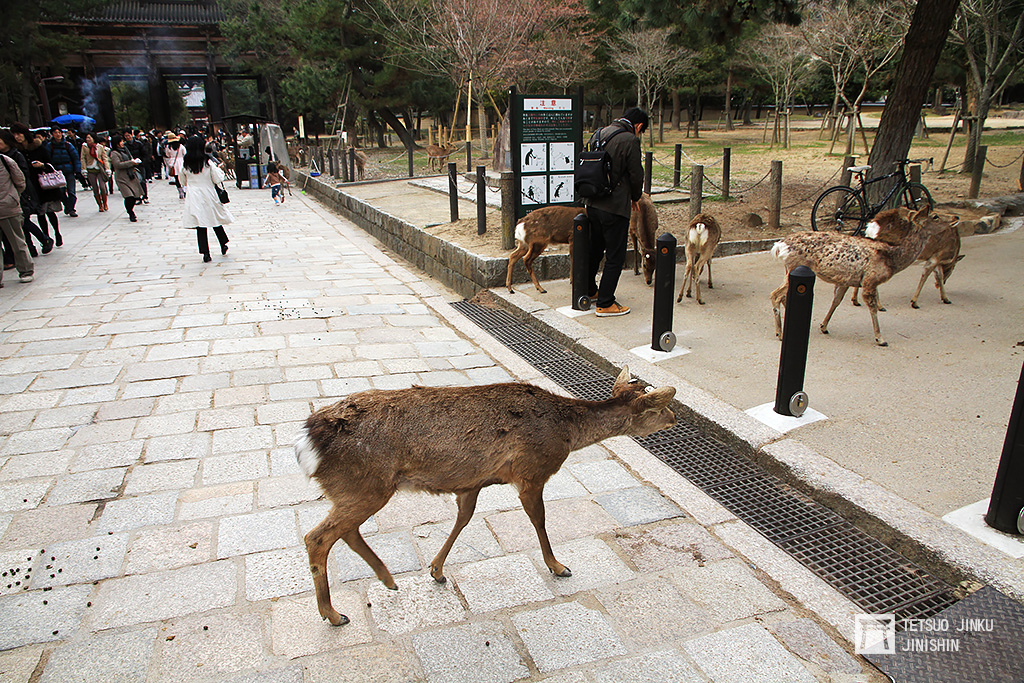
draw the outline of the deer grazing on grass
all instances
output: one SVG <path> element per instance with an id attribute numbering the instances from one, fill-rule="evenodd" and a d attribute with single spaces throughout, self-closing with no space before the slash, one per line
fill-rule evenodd
<path id="1" fill-rule="evenodd" d="M 429 144 L 425 147 L 428 157 L 428 162 L 430 170 L 435 170 L 435 165 L 438 172 L 442 170 L 444 164 L 452 153 L 456 151 L 457 147 L 450 144 L 443 146 Z"/>
<path id="2" fill-rule="evenodd" d="M 788 291 L 788 274 L 794 268 L 801 265 L 809 267 L 819 278 L 835 286 L 832 304 L 819 329 L 826 335 L 831 317 L 850 287 L 859 285 L 863 290 L 863 299 L 871 314 L 875 342 L 880 346 L 888 346 L 881 336 L 877 319 L 878 303 L 877 288 L 916 260 L 926 242 L 945 227 L 943 222 L 930 214 L 930 209 L 926 207 L 910 215 L 902 215 L 897 208 L 880 213 L 872 221 L 883 227 L 892 222 L 908 222 L 907 237 L 897 245 L 891 245 L 860 237 L 853 237 L 833 232 L 809 232 L 792 234 L 774 244 L 771 255 L 784 261 L 786 273 L 782 285 L 773 291 L 770 296 L 775 320 L 776 335 L 781 339 L 782 334 L 781 307 L 785 304 Z"/>
<path id="3" fill-rule="evenodd" d="M 939 290 L 941 301 L 947 304 L 951 303 L 945 292 L 944 285 L 952 273 L 956 265 L 964 256 L 960 254 L 961 242 L 958 226 L 960 218 L 954 217 L 950 219 L 938 219 L 946 221 L 947 227 L 928 240 L 918 257 L 918 261 L 923 261 L 924 269 L 917 288 L 911 300 L 911 308 L 919 308 L 917 301 L 929 274 L 934 274 L 935 287 Z M 906 238 L 908 223 L 902 221 L 889 223 L 884 226 L 873 223 L 866 228 L 865 233 L 867 237 L 889 244 L 895 245 Z M 858 295 L 859 288 L 855 287 L 851 299 L 853 306 L 859 306 Z M 900 207 L 901 215 L 909 216 L 910 209 Z M 879 311 L 885 310 L 879 301 Z"/>
<path id="4" fill-rule="evenodd" d="M 628 234 L 632 241 L 634 252 L 634 275 L 639 274 L 638 261 L 642 260 L 642 268 L 646 285 L 651 285 L 656 266 L 656 243 L 658 227 L 657 213 L 653 202 L 648 194 L 643 193 L 638 203 L 639 209 L 635 208 L 631 211 Z"/>
<path id="5" fill-rule="evenodd" d="M 516 248 L 510 253 L 507 272 L 506 285 L 510 293 L 515 293 L 512 285 L 513 267 L 522 258 L 527 272 L 539 293 L 546 293 L 533 269 L 533 263 L 549 244 L 569 244 L 570 262 L 572 253 L 572 241 L 574 220 L 577 215 L 586 212 L 584 208 L 569 206 L 549 206 L 533 210 L 519 221 L 515 228 Z"/>
<path id="6" fill-rule="evenodd" d="M 560 468 L 570 452 L 618 435 L 644 436 L 676 424 L 669 405 L 676 391 L 671 386 L 647 391 L 640 384 L 631 382 L 628 368 L 623 368 L 607 400 L 593 402 L 556 395 L 530 384 L 510 383 L 468 387 L 415 387 L 399 390 L 373 390 L 354 394 L 309 416 L 295 450 L 301 470 L 318 482 L 333 506 L 325 519 L 304 537 L 320 615 L 336 627 L 349 621 L 331 605 L 326 559 L 339 537 L 371 566 L 379 580 L 389 589 L 398 589 L 390 572 L 361 536 L 359 526 L 384 506 L 399 488 L 455 494 L 459 512 L 451 533 L 431 563 L 430 574 L 438 583 L 444 583 L 443 564 L 459 533 L 471 519 L 480 489 L 493 484 L 514 484 L 520 499 L 537 533 L 546 566 L 558 577 L 572 576 L 570 570 L 555 559 L 546 531 L 542 493 L 545 483 Z"/>
<path id="7" fill-rule="evenodd" d="M 721 239 L 721 230 L 716 220 L 708 214 L 700 213 L 690 222 L 685 239 L 685 251 L 686 263 L 683 282 L 677 297 L 677 303 L 681 301 L 685 293 L 685 297 L 691 297 L 691 286 L 696 283 L 696 299 L 699 305 L 705 304 L 701 296 L 699 279 L 706 263 L 708 270 L 708 288 L 713 289 L 711 266 L 711 261 L 713 254 Z"/>

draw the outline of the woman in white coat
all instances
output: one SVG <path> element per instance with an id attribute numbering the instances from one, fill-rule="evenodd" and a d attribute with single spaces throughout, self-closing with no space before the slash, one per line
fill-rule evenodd
<path id="1" fill-rule="evenodd" d="M 205 151 L 205 139 L 194 136 L 186 140 L 184 161 L 181 177 L 183 183 L 187 188 L 185 199 L 183 227 L 197 230 L 198 247 L 205 263 L 211 261 L 208 240 L 207 228 L 212 227 L 219 241 L 222 255 L 227 253 L 229 241 L 223 226 L 234 221 L 232 215 L 220 201 L 214 186 L 223 183 L 225 177 L 223 172 L 209 157 Z"/>

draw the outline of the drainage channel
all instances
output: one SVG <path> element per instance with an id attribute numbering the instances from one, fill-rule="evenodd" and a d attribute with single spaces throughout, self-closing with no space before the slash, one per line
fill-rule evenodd
<path id="1" fill-rule="evenodd" d="M 726 445 L 702 433 L 697 427 L 681 420 L 673 428 L 634 440 L 863 609 L 868 614 L 895 614 L 899 625 L 906 620 L 932 617 L 957 602 L 950 586 L 822 505 L 784 483 Z M 461 300 L 451 305 L 572 394 L 587 401 L 608 399 L 615 379 L 504 311 Z"/>

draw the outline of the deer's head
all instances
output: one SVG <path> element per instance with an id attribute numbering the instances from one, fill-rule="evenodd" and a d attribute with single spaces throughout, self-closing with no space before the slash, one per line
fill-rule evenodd
<path id="1" fill-rule="evenodd" d="M 632 380 L 628 368 L 624 367 L 614 384 L 611 398 L 620 400 L 628 406 L 629 412 L 627 433 L 634 436 L 646 436 L 660 430 L 673 426 L 676 422 L 676 418 L 669 406 L 676 392 L 675 388 L 670 386 L 654 389 L 650 389 Z"/>

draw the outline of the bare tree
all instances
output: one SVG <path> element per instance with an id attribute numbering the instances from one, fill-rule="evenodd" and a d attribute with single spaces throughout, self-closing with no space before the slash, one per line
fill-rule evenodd
<path id="1" fill-rule="evenodd" d="M 487 150 L 486 125 L 483 92 L 504 86 L 515 63 L 520 59 L 531 39 L 544 26 L 564 16 L 565 10 L 560 7 L 579 5 L 577 0 L 557 6 L 553 0 L 382 0 L 382 11 L 391 58 L 399 61 L 407 68 L 430 74 L 445 74 L 465 93 L 468 113 L 474 98 L 478 100 L 482 149 Z M 470 126 L 467 114 L 467 140 Z"/>
<path id="2" fill-rule="evenodd" d="M 829 68 L 834 82 L 835 92 L 831 116 L 837 120 L 839 100 L 844 102 L 849 119 L 847 155 L 853 152 L 855 118 L 859 120 L 860 106 L 871 84 L 871 79 L 898 56 L 909 21 L 906 4 L 900 0 L 882 0 L 878 2 L 866 2 L 815 4 L 809 6 L 808 19 L 802 24 L 800 31 L 812 54 Z M 855 75 L 863 79 L 859 93 L 851 100 L 845 91 Z M 865 149 L 868 144 L 862 130 Z M 838 132 L 838 127 L 833 136 L 833 145 Z"/>
<path id="3" fill-rule="evenodd" d="M 611 46 L 612 61 L 619 71 L 632 75 L 637 81 L 637 106 L 647 107 L 650 112 L 654 112 L 661 92 L 688 68 L 696 53 L 691 50 L 675 45 L 672 40 L 672 28 L 650 29 L 633 29 L 621 33 Z M 649 126 L 649 130 L 653 141 L 653 126 Z"/>
<path id="4" fill-rule="evenodd" d="M 1024 5 L 1018 0 L 962 0 L 949 37 L 964 49 L 969 73 L 968 90 L 973 119 L 970 123 L 963 172 L 972 172 L 983 126 L 992 104 L 1013 80 L 1024 64 Z"/>
<path id="5" fill-rule="evenodd" d="M 797 31 L 790 27 L 779 24 L 770 24 L 762 27 L 756 38 L 744 45 L 738 53 L 745 64 L 768 83 L 772 89 L 775 102 L 776 116 L 771 145 L 781 139 L 783 146 L 788 148 L 789 142 L 788 129 L 784 132 L 780 130 L 781 117 L 788 111 L 797 90 L 812 75 L 811 60 L 802 37 Z"/>

